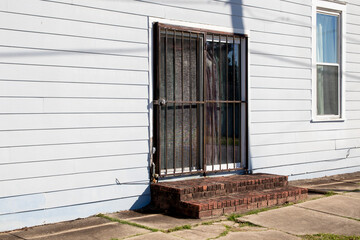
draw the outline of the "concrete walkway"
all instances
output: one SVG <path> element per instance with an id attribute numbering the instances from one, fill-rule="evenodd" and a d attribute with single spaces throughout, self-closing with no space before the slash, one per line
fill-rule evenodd
<path id="1" fill-rule="evenodd" d="M 88 218 L 18 230 L 0 234 L 0 240 L 61 240 L 65 239 L 78 240 L 86 240 L 145 239 L 149 240 L 168 239 L 255 239 L 305 239 L 304 235 L 323 233 L 329 233 L 339 235 L 354 235 L 360 239 L 360 172 L 353 174 L 348 174 L 318 179 L 295 181 L 290 184 L 309 188 L 311 192 L 307 201 L 297 204 L 265 211 L 255 214 L 235 217 L 233 222 L 224 217 L 202 220 L 168 216 L 163 214 L 143 213 L 128 211 L 96 216 Z"/>

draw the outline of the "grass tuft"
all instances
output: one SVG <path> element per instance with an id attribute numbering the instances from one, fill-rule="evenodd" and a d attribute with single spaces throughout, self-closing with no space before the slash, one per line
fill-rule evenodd
<path id="1" fill-rule="evenodd" d="M 122 224 L 126 224 L 132 226 L 145 229 L 149 230 L 153 232 L 157 232 L 160 230 L 153 228 L 152 228 L 139 224 L 131 222 L 124 220 L 122 220 L 115 218 L 110 217 L 103 214 L 99 214 L 95 216 L 100 217 L 108 220 L 113 222 L 117 222 Z"/>
<path id="2" fill-rule="evenodd" d="M 219 234 L 217 237 L 213 238 L 214 239 L 218 239 L 218 238 L 226 236 L 231 230 L 232 227 L 228 226 L 229 225 L 224 225 L 226 229 L 226 230 Z"/>
<path id="3" fill-rule="evenodd" d="M 202 222 L 201 225 L 211 225 L 216 221 L 210 221 L 208 222 Z"/>
<path id="4" fill-rule="evenodd" d="M 325 196 L 329 197 L 330 196 L 336 195 L 338 194 L 333 191 L 329 191 L 325 193 Z"/>
<path id="5" fill-rule="evenodd" d="M 355 190 L 351 190 L 350 192 L 360 192 L 360 189 L 353 189 Z"/>
<path id="6" fill-rule="evenodd" d="M 254 224 L 250 222 L 243 222 L 239 223 L 239 226 L 242 227 L 262 227 L 262 226 Z"/>
<path id="7" fill-rule="evenodd" d="M 327 234 L 313 234 L 315 235 L 310 235 L 300 236 L 305 240 L 360 240 L 360 236 L 347 236 L 343 235 Z"/>
<path id="8" fill-rule="evenodd" d="M 279 208 L 293 205 L 295 203 L 288 203 L 278 206 L 276 206 L 265 208 L 258 209 L 252 210 L 248 212 L 241 214 L 233 214 L 229 215 L 227 219 L 230 221 L 232 221 L 236 222 L 236 220 L 237 218 L 249 215 L 257 214 L 263 212 Z"/>
<path id="9" fill-rule="evenodd" d="M 177 231 L 181 230 L 190 229 L 193 227 L 190 225 L 182 225 L 184 226 L 179 226 L 163 231 L 164 232 L 168 233 Z"/>

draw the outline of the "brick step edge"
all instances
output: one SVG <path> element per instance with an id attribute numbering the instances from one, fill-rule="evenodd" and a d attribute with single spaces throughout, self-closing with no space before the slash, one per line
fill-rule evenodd
<path id="1" fill-rule="evenodd" d="M 262 191 L 256 191 L 245 193 L 237 193 L 226 196 L 217 197 L 208 199 L 195 200 L 189 201 L 182 201 L 176 209 L 177 212 L 190 217 L 197 218 L 202 218 L 218 216 L 233 213 L 241 213 L 252 210 L 261 208 L 270 207 L 287 203 L 300 201 L 306 199 L 308 191 L 305 188 L 289 187 L 282 188 Z"/>
<path id="2" fill-rule="evenodd" d="M 193 181 L 189 180 L 174 182 L 168 182 L 155 184 L 151 184 L 151 190 L 153 199 L 162 198 L 170 198 L 173 201 L 180 201 L 218 196 L 239 192 L 245 192 L 255 190 L 273 189 L 276 188 L 288 186 L 287 176 L 283 176 L 266 174 L 259 175 L 253 174 L 255 175 L 244 175 L 244 179 L 238 176 L 223 178 L 225 177 L 212 178 L 208 178 L 198 182 L 197 180 Z M 165 202 L 162 199 L 161 202 Z"/>

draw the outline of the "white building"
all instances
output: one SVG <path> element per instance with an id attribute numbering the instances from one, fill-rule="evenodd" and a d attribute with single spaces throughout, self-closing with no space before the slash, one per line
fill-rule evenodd
<path id="1" fill-rule="evenodd" d="M 98 213 L 140 208 L 150 203 L 150 170 L 154 161 L 156 174 L 171 175 L 175 172 L 180 177 L 198 171 L 197 175 L 220 170 L 262 172 L 289 175 L 289 180 L 360 171 L 360 17 L 360 2 L 353 0 L 137 0 L 0 0 L 0 231 L 85 217 Z M 149 151 L 154 148 L 155 156 Z"/>

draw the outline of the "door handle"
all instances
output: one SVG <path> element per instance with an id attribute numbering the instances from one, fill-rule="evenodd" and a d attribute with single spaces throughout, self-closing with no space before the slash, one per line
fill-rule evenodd
<path id="1" fill-rule="evenodd" d="M 153 104 L 156 105 L 165 106 L 167 102 L 166 101 L 164 98 L 160 98 L 159 100 L 154 100 Z"/>

